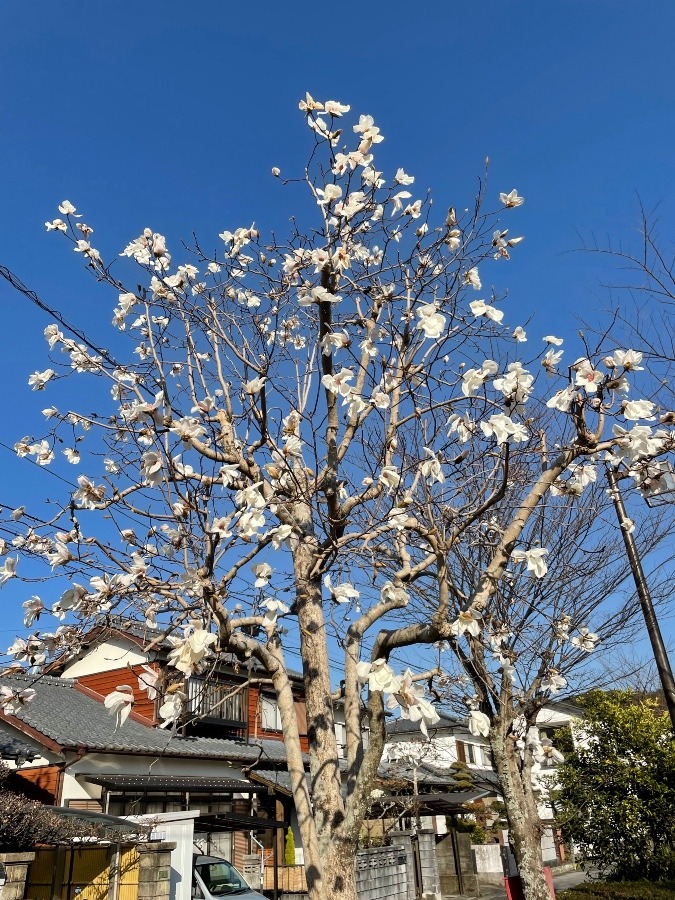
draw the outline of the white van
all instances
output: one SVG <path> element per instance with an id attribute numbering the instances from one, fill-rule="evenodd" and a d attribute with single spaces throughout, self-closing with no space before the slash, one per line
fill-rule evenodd
<path id="1" fill-rule="evenodd" d="M 235 896 L 241 900 L 267 900 L 262 894 L 252 889 L 231 863 L 222 858 L 202 855 L 194 855 L 193 860 L 192 891 L 191 897 L 195 900 L 220 900 L 225 897 Z"/>

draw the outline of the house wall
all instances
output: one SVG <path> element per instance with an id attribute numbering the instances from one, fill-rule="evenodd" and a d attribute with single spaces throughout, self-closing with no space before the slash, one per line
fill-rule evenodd
<path id="1" fill-rule="evenodd" d="M 58 804 L 61 771 L 62 767 L 57 764 L 33 766 L 14 770 L 11 777 L 14 786 L 15 786 L 29 797 L 49 805 L 54 805 Z"/>
<path id="2" fill-rule="evenodd" d="M 140 688 L 138 682 L 138 676 L 144 672 L 141 664 L 136 664 L 126 668 L 120 668 L 76 676 L 78 683 L 96 692 L 104 697 L 122 685 L 128 685 L 132 690 L 134 697 L 133 711 L 143 716 L 156 724 L 158 723 L 155 701 L 148 699 L 147 691 Z"/>
<path id="3" fill-rule="evenodd" d="M 281 729 L 270 730 L 263 728 L 261 697 L 265 692 L 261 692 L 260 688 L 252 685 L 249 689 L 248 696 L 248 726 L 250 735 L 257 738 L 283 741 L 283 733 Z M 307 734 L 306 705 L 304 699 L 296 698 L 295 703 L 296 716 L 300 737 L 301 748 L 304 752 L 308 752 L 309 746 Z M 266 695 L 272 697 L 272 694 Z"/>
<path id="4" fill-rule="evenodd" d="M 113 637 L 91 648 L 81 658 L 67 664 L 63 669 L 62 677 L 69 678 L 78 678 L 97 673 L 123 669 L 128 671 L 128 666 L 136 666 L 149 662 L 149 654 L 128 640 Z"/>

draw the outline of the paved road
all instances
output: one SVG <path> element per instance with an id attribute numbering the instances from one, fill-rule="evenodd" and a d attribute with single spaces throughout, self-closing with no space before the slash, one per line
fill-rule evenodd
<path id="1" fill-rule="evenodd" d="M 588 877 L 588 873 L 580 870 L 565 873 L 557 876 L 554 875 L 553 881 L 556 894 L 573 887 L 583 881 Z M 484 900 L 506 900 L 506 891 L 502 888 L 482 888 L 480 897 Z M 444 896 L 444 900 L 464 900 L 464 895 L 450 895 Z"/>

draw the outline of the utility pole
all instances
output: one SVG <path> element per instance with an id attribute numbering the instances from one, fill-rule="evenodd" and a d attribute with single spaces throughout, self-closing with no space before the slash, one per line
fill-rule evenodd
<path id="1" fill-rule="evenodd" d="M 609 493 L 615 507 L 629 562 L 631 568 L 651 645 L 673 730 L 675 733 L 675 681 L 643 570 L 635 541 L 631 532 L 622 496 L 619 488 L 616 468 L 608 466 L 606 472 L 609 488 Z"/>

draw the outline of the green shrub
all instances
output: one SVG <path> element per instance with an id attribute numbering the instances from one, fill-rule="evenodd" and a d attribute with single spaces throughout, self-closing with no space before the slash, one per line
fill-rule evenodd
<path id="1" fill-rule="evenodd" d="M 486 829 L 482 827 L 483 826 L 476 824 L 471 833 L 471 839 L 473 844 L 485 844 L 487 839 Z"/>
<path id="2" fill-rule="evenodd" d="M 656 883 L 644 881 L 638 882 L 590 882 L 581 884 L 571 889 L 558 894 L 558 900 L 675 900 L 675 882 L 660 882 Z"/>
<path id="3" fill-rule="evenodd" d="M 291 827 L 289 826 L 287 831 L 285 843 L 285 866 L 295 866 L 295 850 L 294 835 Z"/>

